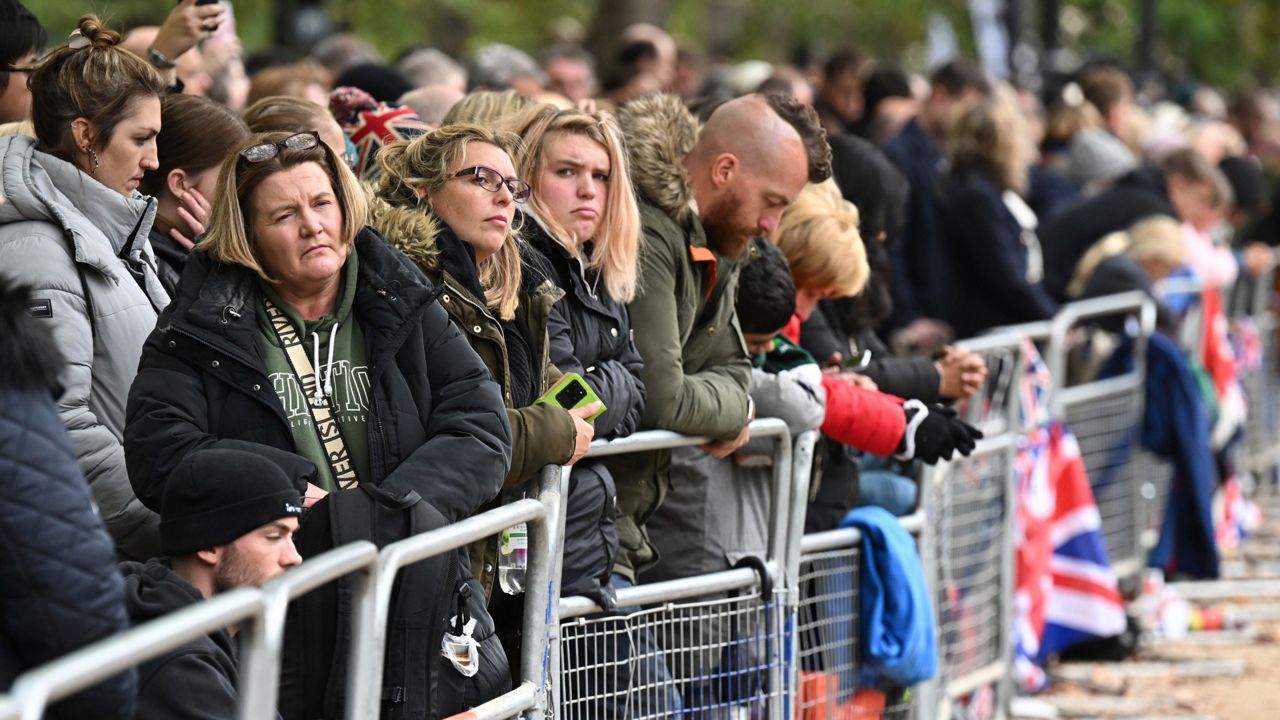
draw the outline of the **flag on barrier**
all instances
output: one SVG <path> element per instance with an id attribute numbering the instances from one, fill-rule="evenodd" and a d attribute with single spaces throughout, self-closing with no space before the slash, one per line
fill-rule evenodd
<path id="1" fill-rule="evenodd" d="M 1016 463 L 1018 498 L 1016 514 L 1015 635 L 1015 674 L 1026 690 L 1039 690 L 1046 682 L 1041 665 L 1049 657 L 1081 641 L 1118 635 L 1126 629 L 1125 609 L 1107 555 L 1099 514 L 1077 441 L 1062 422 L 1056 421 L 1040 424 L 1019 441 Z M 1047 371 L 1033 347 L 1027 351 L 1027 367 L 1024 376 L 1024 404 L 1031 400 L 1028 412 L 1034 413 L 1040 394 L 1037 387 L 1048 382 Z"/>

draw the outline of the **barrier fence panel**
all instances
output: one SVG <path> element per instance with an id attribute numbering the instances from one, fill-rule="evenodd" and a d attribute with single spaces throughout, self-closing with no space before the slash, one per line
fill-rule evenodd
<path id="1" fill-rule="evenodd" d="M 1244 465 L 1258 482 L 1274 486 L 1274 470 L 1280 462 L 1280 364 L 1275 353 L 1277 324 L 1272 308 L 1277 272 L 1273 269 L 1257 278 L 1242 276 L 1238 279 L 1232 299 L 1232 313 L 1234 329 L 1238 337 L 1249 335 L 1256 337 L 1256 354 L 1245 352 L 1241 379 L 1248 406 L 1245 432 Z"/>
<path id="2" fill-rule="evenodd" d="M 939 669 L 936 679 L 920 689 L 921 717 L 951 718 L 955 705 L 990 705 L 995 717 L 1003 717 L 1011 692 L 1012 633 L 1014 569 L 1013 525 L 1016 499 L 1014 464 L 1019 438 L 1023 435 L 1020 400 L 1024 361 L 1023 335 L 1001 333 L 960 343 L 961 347 L 982 355 L 989 366 L 985 387 L 962 406 L 962 414 L 985 433 L 972 454 L 926 469 L 921 484 L 923 518 L 927 518 L 921 540 L 938 621 Z"/>
<path id="3" fill-rule="evenodd" d="M 140 663 L 157 658 L 190 641 L 237 623 L 241 662 L 238 717 L 242 720 L 268 720 L 275 717 L 280 655 L 283 642 L 284 618 L 288 602 L 340 577 L 354 575 L 356 598 L 367 595 L 376 574 L 377 548 L 370 542 L 356 542 L 308 560 L 260 588 L 239 588 L 136 627 L 41 666 L 20 676 L 0 704 L 0 719 L 37 720 L 42 717 L 48 704 L 73 694 Z"/>
<path id="4" fill-rule="evenodd" d="M 1054 386 L 1051 402 L 1055 417 L 1064 419 L 1077 439 L 1099 510 L 1108 555 L 1117 577 L 1123 578 L 1135 575 L 1146 563 L 1141 530 L 1148 523 L 1146 505 L 1140 492 L 1140 436 L 1144 403 L 1145 356 L 1147 340 L 1155 329 L 1155 305 L 1145 294 L 1136 291 L 1065 305 L 1054 318 L 1047 359 Z M 1065 387 L 1067 357 L 1074 332 L 1085 320 L 1118 319 L 1133 340 L 1134 364 L 1130 373 Z"/>
<path id="5" fill-rule="evenodd" d="M 793 468 L 791 436 L 784 421 L 766 418 L 751 423 L 751 438 L 774 438 L 773 485 L 767 557 L 746 567 L 697 576 L 619 589 L 616 612 L 606 614 L 593 600 L 581 597 L 560 600 L 558 711 L 563 718 L 664 718 L 680 712 L 686 717 L 730 717 L 745 713 L 758 717 L 785 717 L 786 687 L 785 631 L 788 621 L 784 566 L 789 549 L 788 535 Z M 598 457 L 703 444 L 707 440 L 653 430 L 615 441 L 594 443 L 587 457 Z M 805 442 L 811 457 L 812 440 Z"/>
<path id="6" fill-rule="evenodd" d="M 520 676 L 522 680 L 511 692 L 470 710 L 464 715 L 473 720 L 515 717 L 529 711 L 546 713 L 550 648 L 554 647 L 558 627 L 552 615 L 559 598 L 559 578 L 553 576 L 560 550 L 561 468 L 550 465 L 540 473 L 537 483 L 538 499 L 522 499 L 448 526 L 389 544 L 379 554 L 376 582 L 372 589 L 371 621 L 359 627 L 352 638 L 353 655 L 349 681 L 364 691 L 349 697 L 347 719 L 379 717 L 388 614 L 397 573 L 406 566 L 492 536 L 518 523 L 528 523 L 530 532 Z"/>

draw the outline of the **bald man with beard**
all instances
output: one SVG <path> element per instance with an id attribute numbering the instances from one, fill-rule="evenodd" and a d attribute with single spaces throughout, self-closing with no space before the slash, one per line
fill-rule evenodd
<path id="1" fill-rule="evenodd" d="M 654 95 L 634 99 L 620 111 L 619 121 L 627 138 L 633 178 L 639 194 L 643 234 L 637 298 L 629 305 L 638 350 L 643 358 L 647 399 L 640 429 L 662 429 L 713 440 L 699 448 L 622 455 L 607 461 L 617 486 L 619 550 L 613 580 L 615 587 L 628 587 L 659 561 L 645 527 L 649 521 L 662 519 L 677 527 L 684 513 L 662 510 L 675 474 L 681 474 L 681 491 L 704 488 L 707 472 L 732 463 L 729 456 L 746 442 L 754 409 L 749 397 L 750 365 L 734 310 L 738 274 L 752 236 L 769 234 L 806 183 L 826 180 L 831 174 L 830 148 L 815 112 L 785 95 L 756 95 L 734 99 L 717 108 L 701 129 L 676 95 Z M 652 697 L 632 699 L 664 717 L 679 717 L 681 700 L 674 692 L 654 691 Z M 644 684 L 663 676 L 666 666 L 636 668 Z M 648 638 L 639 632 L 634 657 L 645 657 Z"/>

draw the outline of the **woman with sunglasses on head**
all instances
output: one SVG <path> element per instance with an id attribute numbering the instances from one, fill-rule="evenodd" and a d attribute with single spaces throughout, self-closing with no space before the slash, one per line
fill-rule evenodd
<path id="1" fill-rule="evenodd" d="M 121 555 L 144 560 L 159 552 L 158 519 L 135 499 L 127 476 L 121 441 L 125 420 L 125 401 L 143 343 L 169 298 L 158 279 L 148 235 L 156 212 L 155 201 L 137 192 L 143 175 L 157 166 L 156 137 L 161 128 L 162 80 L 147 63 L 117 46 L 121 35 L 105 28 L 95 16 L 84 16 L 69 43 L 56 48 L 30 71 L 34 138 L 22 135 L 0 138 L 0 273 L 33 288 L 31 314 L 50 328 L 67 364 L 59 379 L 64 389 L 57 406 L 72 441 L 101 516 Z"/>
<path id="2" fill-rule="evenodd" d="M 510 153 L 519 141 L 515 136 L 476 125 L 448 125 L 416 139 L 386 145 L 377 156 L 383 172 L 371 203 L 371 223 L 396 247 L 416 262 L 439 291 L 441 303 L 501 386 L 512 429 L 512 464 L 503 488 L 512 489 L 529 480 L 546 464 L 572 464 L 586 452 L 594 433 L 587 420 L 600 408 L 596 403 L 571 412 L 552 404 L 534 404 L 561 376 L 550 360 L 549 314 L 563 293 L 550 281 L 546 259 L 516 241 L 516 207 L 530 199 L 530 186 L 516 176 Z M 472 550 L 472 564 L 487 592 L 491 591 L 497 557 L 496 542 Z"/>
<path id="3" fill-rule="evenodd" d="M 192 450 L 221 446 L 272 452 L 296 476 L 312 476 L 304 502 L 307 506 L 334 490 L 368 483 L 396 493 L 415 491 L 452 522 L 468 517 L 497 494 L 509 461 L 509 431 L 497 385 L 457 331 L 417 269 L 365 224 L 367 206 L 357 181 L 340 157 L 313 132 L 259 134 L 242 143 L 221 167 L 208 230 L 188 260 L 179 292 L 145 345 L 138 377 L 130 394 L 126 449 L 133 486 L 146 504 L 157 507 L 165 484 L 178 462 Z"/>

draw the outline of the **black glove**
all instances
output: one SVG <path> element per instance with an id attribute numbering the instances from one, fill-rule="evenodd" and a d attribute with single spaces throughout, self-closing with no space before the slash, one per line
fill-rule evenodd
<path id="1" fill-rule="evenodd" d="M 981 431 L 958 418 L 953 408 L 939 404 L 928 405 L 918 400 L 909 400 L 902 406 L 907 420 L 907 426 L 895 457 L 902 460 L 917 459 L 929 464 L 934 464 L 940 459 L 951 460 L 955 451 L 967 457 L 976 446 L 976 440 L 984 437 Z"/>

